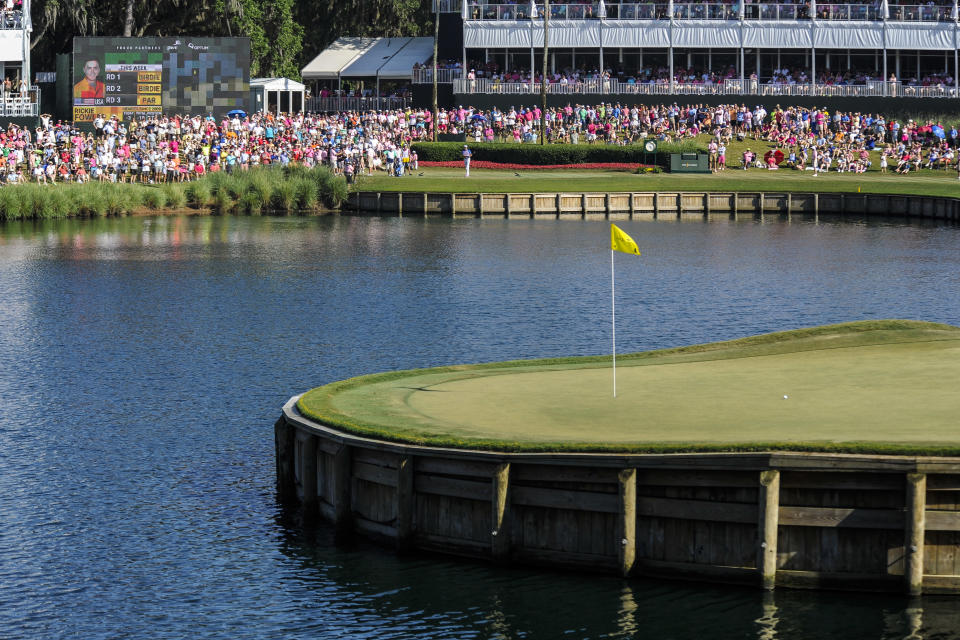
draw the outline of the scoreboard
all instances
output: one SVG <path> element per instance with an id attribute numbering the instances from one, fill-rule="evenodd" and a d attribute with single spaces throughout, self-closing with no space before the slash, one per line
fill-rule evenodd
<path id="1" fill-rule="evenodd" d="M 76 122 L 92 122 L 98 115 L 128 119 L 162 113 L 171 114 L 176 113 L 220 116 L 233 109 L 248 110 L 249 98 L 249 38 L 74 38 L 74 62 L 73 115 Z"/>

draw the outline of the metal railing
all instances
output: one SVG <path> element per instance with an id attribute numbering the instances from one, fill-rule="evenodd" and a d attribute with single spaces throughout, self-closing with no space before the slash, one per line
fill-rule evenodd
<path id="1" fill-rule="evenodd" d="M 17 91 L 0 92 L 0 117 L 37 117 L 40 113 L 40 94 L 39 87 L 34 85 L 29 88 L 25 94 Z"/>
<path id="2" fill-rule="evenodd" d="M 944 22 L 953 21 L 952 15 L 952 6 L 903 5 L 889 5 L 887 21 L 908 22 Z"/>
<path id="3" fill-rule="evenodd" d="M 411 104 L 411 97 L 369 97 L 340 96 L 336 97 L 323 97 L 311 98 L 306 101 L 305 111 L 318 113 L 323 112 L 386 110 L 404 109 Z"/>
<path id="4" fill-rule="evenodd" d="M 511 21 L 530 19 L 530 3 L 521 1 L 513 4 L 465 0 L 467 4 L 467 19 L 474 20 Z M 792 21 L 812 18 L 809 6 L 801 4 L 754 2 L 743 4 L 743 19 L 750 20 Z M 716 3 L 674 2 L 672 18 L 678 20 L 736 20 L 740 18 L 739 5 L 731 3 Z M 816 19 L 830 21 L 880 21 L 885 18 L 879 5 L 867 4 L 842 4 L 816 3 Z M 669 2 L 619 3 L 605 3 L 606 18 L 613 20 L 665 20 L 671 18 Z M 952 21 L 952 6 L 908 5 L 891 5 L 888 9 L 887 20 L 899 22 L 937 22 Z M 600 4 L 596 2 L 571 4 L 551 3 L 550 8 L 551 19 L 587 20 L 600 18 Z M 460 0 L 434 0 L 434 7 L 440 7 L 442 12 L 452 12 L 454 4 L 458 13 L 461 9 Z M 542 4 L 536 4 L 537 17 L 542 17 L 544 8 Z"/>
<path id="5" fill-rule="evenodd" d="M 749 79 L 730 79 L 717 83 L 653 83 L 631 83 L 614 80 L 590 79 L 573 83 L 552 83 L 547 85 L 547 93 L 553 95 L 568 95 L 591 94 L 664 96 L 669 95 L 734 95 L 844 97 L 879 97 L 883 96 L 937 98 L 955 98 L 959 96 L 956 86 L 931 86 L 925 87 L 905 85 L 901 82 L 869 81 L 862 84 L 840 85 L 804 83 L 798 84 L 762 83 Z M 501 82 L 489 79 L 468 80 L 455 78 L 453 89 L 456 94 L 541 94 L 540 82 Z"/>
<path id="6" fill-rule="evenodd" d="M 433 68 L 430 66 L 412 69 L 412 82 L 415 84 L 432 84 L 433 80 Z M 461 77 L 462 69 L 441 68 L 437 70 L 437 82 L 443 84 L 449 84 L 456 78 Z"/>
<path id="7" fill-rule="evenodd" d="M 23 29 L 22 10 L 16 9 L 8 10 L 4 9 L 0 11 L 0 29 L 5 30 Z"/>

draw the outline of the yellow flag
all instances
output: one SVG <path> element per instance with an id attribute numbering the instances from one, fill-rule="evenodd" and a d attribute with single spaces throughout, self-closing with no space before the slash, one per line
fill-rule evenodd
<path id="1" fill-rule="evenodd" d="M 611 249 L 622 252 L 639 256 L 641 255 L 638 247 L 634 240 L 627 234 L 620 229 L 615 225 L 611 224 Z"/>

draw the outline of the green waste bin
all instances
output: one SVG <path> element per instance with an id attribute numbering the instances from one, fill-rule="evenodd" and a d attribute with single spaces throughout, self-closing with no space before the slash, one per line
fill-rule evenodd
<path id="1" fill-rule="evenodd" d="M 670 169 L 671 173 L 710 173 L 708 155 L 703 153 L 689 152 L 691 153 L 676 153 L 670 154 Z"/>

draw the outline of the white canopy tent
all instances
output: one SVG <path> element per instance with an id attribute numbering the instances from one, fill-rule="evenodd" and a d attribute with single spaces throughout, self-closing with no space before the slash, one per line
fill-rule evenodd
<path id="1" fill-rule="evenodd" d="M 433 52 L 433 37 L 410 38 L 408 43 L 404 46 L 391 58 L 380 67 L 378 76 L 383 79 L 412 79 L 412 71 L 414 64 L 422 64 L 431 59 Z"/>
<path id="2" fill-rule="evenodd" d="M 339 80 L 341 72 L 363 55 L 367 51 L 376 44 L 379 38 L 344 37 L 338 39 L 307 64 L 301 71 L 301 75 L 304 80 L 330 80 L 335 79 Z"/>
<path id="3" fill-rule="evenodd" d="M 250 80 L 251 101 L 255 111 L 272 111 L 278 114 L 282 112 L 289 113 L 303 111 L 305 106 L 304 96 L 306 87 L 302 83 L 286 78 L 255 78 Z"/>

